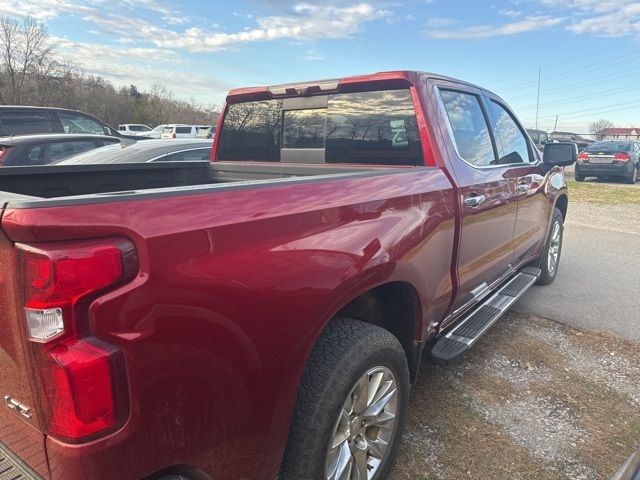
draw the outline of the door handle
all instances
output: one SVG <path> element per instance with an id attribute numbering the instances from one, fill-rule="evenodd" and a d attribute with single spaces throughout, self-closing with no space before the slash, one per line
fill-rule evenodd
<path id="1" fill-rule="evenodd" d="M 466 207 L 475 208 L 482 204 L 485 200 L 485 195 L 473 195 L 464 198 L 464 204 Z"/>

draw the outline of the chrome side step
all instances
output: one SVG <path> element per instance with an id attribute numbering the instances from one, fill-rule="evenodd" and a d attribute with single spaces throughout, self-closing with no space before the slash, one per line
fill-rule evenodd
<path id="1" fill-rule="evenodd" d="M 451 364 L 464 355 L 470 348 L 507 310 L 519 298 L 532 286 L 541 274 L 541 270 L 533 267 L 525 267 L 492 295 L 488 296 L 484 301 L 469 314 L 456 323 L 449 331 L 437 340 L 430 353 L 432 361 L 443 364 Z"/>

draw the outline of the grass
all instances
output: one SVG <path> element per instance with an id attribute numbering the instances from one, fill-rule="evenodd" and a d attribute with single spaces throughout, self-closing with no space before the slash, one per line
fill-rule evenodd
<path id="1" fill-rule="evenodd" d="M 594 181 L 577 182 L 572 179 L 567 179 L 568 188 L 571 201 L 580 201 L 598 204 L 640 204 L 640 190 L 639 185 L 628 185 L 615 181 L 602 182 Z"/>

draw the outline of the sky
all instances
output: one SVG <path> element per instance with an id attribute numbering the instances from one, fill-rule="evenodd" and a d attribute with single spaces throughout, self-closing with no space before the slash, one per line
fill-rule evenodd
<path id="1" fill-rule="evenodd" d="M 339 77 L 389 70 L 423 70 L 451 76 L 481 85 L 504 98 L 527 128 L 536 126 L 538 75 L 540 70 L 540 102 L 537 124 L 540 129 L 553 130 L 557 114 L 557 129 L 588 133 L 588 123 L 604 117 L 618 126 L 640 126 L 640 2 L 621 0 L 497 0 L 493 1 L 419 0 L 301 0 L 215 0 L 0 0 L 0 15 L 32 16 L 48 26 L 50 34 L 60 42 L 58 51 L 86 73 L 103 76 L 118 85 L 134 84 L 143 91 L 160 82 L 181 98 L 193 98 L 205 105 L 221 105 L 229 88 Z"/>

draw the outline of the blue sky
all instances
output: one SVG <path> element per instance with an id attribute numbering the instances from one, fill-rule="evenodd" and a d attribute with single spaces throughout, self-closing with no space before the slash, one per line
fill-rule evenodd
<path id="1" fill-rule="evenodd" d="M 606 117 L 618 126 L 640 126 L 640 3 L 626 0 L 498 0 L 489 2 L 444 0 L 323 0 L 237 0 L 233 1 L 177 0 L 0 0 L 0 13 L 8 15 L 31 15 L 48 25 L 51 34 L 61 42 L 59 52 L 88 73 L 101 75 L 120 85 L 134 84 L 145 90 L 160 82 L 183 98 L 193 98 L 204 104 L 221 104 L 228 88 L 344 76 L 384 70 L 413 69 L 432 71 L 475 82 L 499 94 L 507 100 L 527 127 L 535 124 L 538 67 L 542 69 L 539 127 L 551 130 L 558 114 L 558 129 L 586 131 L 588 122 Z"/>

